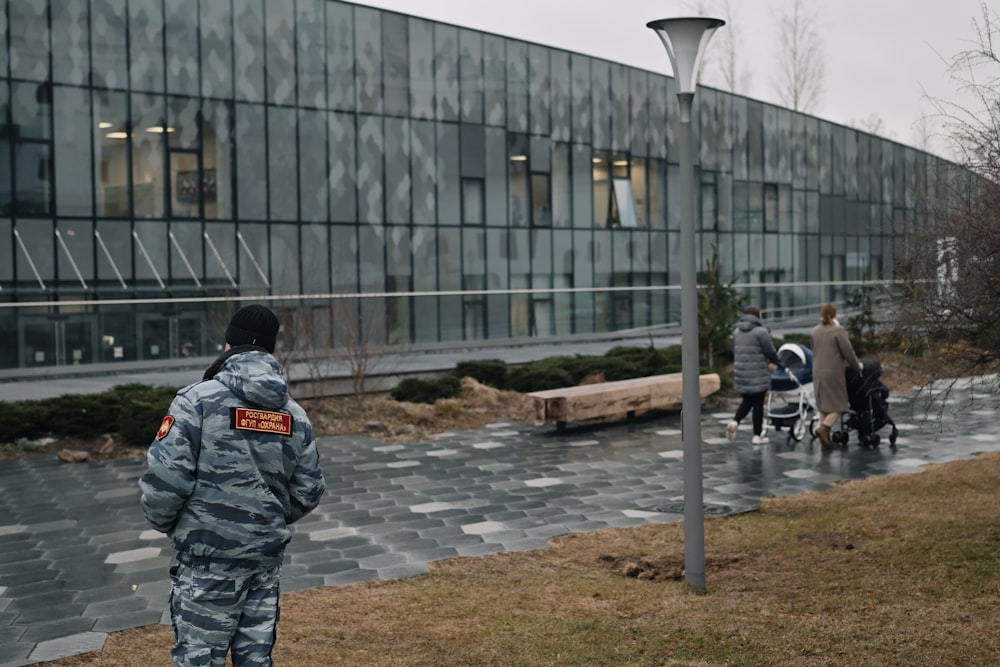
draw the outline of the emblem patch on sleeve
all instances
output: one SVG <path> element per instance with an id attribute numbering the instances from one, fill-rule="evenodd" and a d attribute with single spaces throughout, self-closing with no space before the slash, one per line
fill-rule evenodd
<path id="1" fill-rule="evenodd" d="M 163 419 L 156 435 L 157 439 L 162 440 L 168 435 L 175 421 L 173 417 L 167 414 Z"/>
<path id="2" fill-rule="evenodd" d="M 231 428 L 239 430 L 260 432 L 291 436 L 293 431 L 293 420 L 291 415 L 287 413 L 246 408 L 231 408 Z"/>

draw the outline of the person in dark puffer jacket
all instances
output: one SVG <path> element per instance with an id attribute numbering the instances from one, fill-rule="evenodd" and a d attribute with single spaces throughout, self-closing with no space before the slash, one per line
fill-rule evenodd
<path id="1" fill-rule="evenodd" d="M 326 488 L 319 461 L 314 430 L 304 409 L 289 396 L 285 370 L 273 354 L 280 323 L 272 311 L 257 304 L 240 309 L 227 326 L 225 351 L 204 374 L 203 380 L 178 391 L 147 454 L 147 469 L 139 481 L 142 509 L 152 527 L 167 534 L 178 554 L 171 568 L 170 610 L 176 643 L 172 651 L 174 667 L 224 666 L 229 652 L 234 666 L 271 666 L 279 615 L 279 579 L 285 548 L 292 536 L 291 525 L 316 508 Z"/>
<path id="2" fill-rule="evenodd" d="M 752 444 L 764 444 L 769 441 L 763 433 L 764 400 L 770 385 L 771 370 L 768 363 L 780 365 L 777 354 L 768 332 L 761 322 L 761 309 L 754 305 L 745 307 L 734 333 L 734 388 L 741 395 L 742 399 L 733 419 L 728 423 L 726 433 L 728 440 L 732 441 L 743 418 L 752 411 L 753 437 Z"/>

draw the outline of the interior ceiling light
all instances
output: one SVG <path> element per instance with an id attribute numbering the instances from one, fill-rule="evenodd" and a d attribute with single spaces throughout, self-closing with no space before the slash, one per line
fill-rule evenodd
<path id="1" fill-rule="evenodd" d="M 125 139 L 129 136 L 127 132 L 121 131 L 116 131 L 114 132 L 110 132 L 106 134 L 106 138 L 113 139 Z"/>
<path id="2" fill-rule="evenodd" d="M 615 160 L 613 163 L 614 166 L 626 166 L 630 163 L 626 160 Z"/>
<path id="3" fill-rule="evenodd" d="M 165 132 L 170 133 L 175 132 L 175 128 L 169 126 L 165 128 L 162 126 L 153 126 L 148 128 L 144 131 L 151 133 L 157 133 L 161 134 Z"/>
<path id="4" fill-rule="evenodd" d="M 595 157 L 591 159 L 594 164 L 600 164 L 604 162 L 603 158 Z"/>
<path id="5" fill-rule="evenodd" d="M 510 157 L 511 162 L 512 161 L 527 161 L 527 156 L 522 154 L 518 155 L 514 155 Z"/>
<path id="6" fill-rule="evenodd" d="M 99 128 L 102 129 L 108 129 L 112 127 L 114 125 L 110 122 L 104 121 L 100 121 L 102 122 L 99 122 Z"/>

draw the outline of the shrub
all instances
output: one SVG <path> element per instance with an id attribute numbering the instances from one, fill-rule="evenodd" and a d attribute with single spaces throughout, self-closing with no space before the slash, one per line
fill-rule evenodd
<path id="1" fill-rule="evenodd" d="M 389 394 L 396 400 L 409 402 L 433 404 L 437 399 L 457 397 L 461 392 L 461 384 L 459 378 L 453 375 L 449 375 L 438 379 L 431 379 L 409 378 L 400 382 Z"/>
<path id="2" fill-rule="evenodd" d="M 167 412 L 177 389 L 168 387 L 157 387 L 135 384 L 115 386 L 109 393 L 115 397 L 114 403 L 117 407 L 117 431 L 125 443 L 137 445 L 147 445 L 151 442 L 162 419 Z"/>
<path id="3" fill-rule="evenodd" d="M 176 392 L 176 388 L 132 384 L 119 386 L 101 393 L 80 395 L 69 394 L 50 399 L 0 403 L 0 432 L 5 440 L 16 440 L 20 438 L 34 438 L 46 435 L 61 437 L 92 437 L 106 433 L 118 433 L 128 444 L 147 444 L 152 439 Z"/>
<path id="4" fill-rule="evenodd" d="M 497 359 L 462 361 L 457 364 L 454 373 L 458 378 L 465 377 L 470 377 L 482 384 L 488 385 L 498 389 L 506 389 L 507 362 Z"/>
<path id="5" fill-rule="evenodd" d="M 509 369 L 507 381 L 509 389 L 523 393 L 553 389 L 576 384 L 570 374 L 556 363 L 549 363 L 535 362 L 522 366 Z"/>

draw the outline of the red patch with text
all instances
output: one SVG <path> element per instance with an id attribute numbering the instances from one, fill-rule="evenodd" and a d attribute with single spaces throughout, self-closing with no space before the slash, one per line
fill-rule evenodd
<path id="1" fill-rule="evenodd" d="M 231 412 L 231 428 L 239 430 L 278 434 L 288 436 L 292 435 L 293 429 L 293 420 L 291 415 L 287 413 L 246 408 L 233 408 Z"/>
<path id="2" fill-rule="evenodd" d="M 173 417 L 167 414 L 163 419 L 156 435 L 157 439 L 162 440 L 168 435 L 175 421 Z"/>

